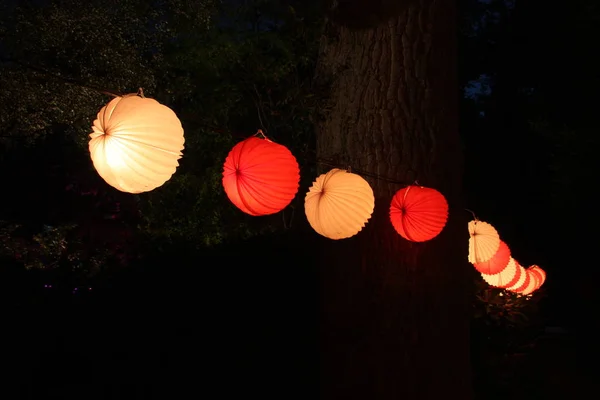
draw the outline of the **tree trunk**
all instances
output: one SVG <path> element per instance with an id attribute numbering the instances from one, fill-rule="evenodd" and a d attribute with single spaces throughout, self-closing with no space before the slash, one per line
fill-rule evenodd
<path id="1" fill-rule="evenodd" d="M 322 296 L 322 390 L 324 399 L 419 399 L 454 398 L 464 400 L 471 398 L 469 351 L 470 283 L 471 268 L 467 263 L 467 215 L 462 206 L 462 156 L 457 120 L 458 103 L 455 4 L 449 0 L 413 0 L 403 9 L 386 12 L 386 1 L 341 1 L 338 7 L 353 7 L 353 12 L 333 11 L 322 42 L 316 82 L 331 84 L 329 100 L 317 129 L 317 148 L 319 158 L 328 162 L 319 173 L 325 172 L 334 164 L 363 174 L 373 188 L 376 200 L 375 211 L 365 229 L 353 238 L 337 241 L 323 239 L 321 272 Z M 404 185 L 389 180 L 410 184 L 417 180 L 419 184 L 437 189 L 445 195 L 450 205 L 450 218 L 444 230 L 437 238 L 425 243 L 412 243 L 400 238 L 389 221 L 389 207 L 392 195 Z M 343 15 L 359 15 L 360 6 L 364 16 L 376 25 L 365 28 L 352 21 L 344 24 Z M 386 21 L 373 15 L 388 15 Z M 372 178 L 373 174 L 387 179 Z"/>

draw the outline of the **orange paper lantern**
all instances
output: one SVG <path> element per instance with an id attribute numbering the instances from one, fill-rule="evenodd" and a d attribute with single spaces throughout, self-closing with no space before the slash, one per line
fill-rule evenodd
<path id="1" fill-rule="evenodd" d="M 315 181 L 309 190 L 305 198 L 305 213 L 310 224 L 316 232 L 330 239 L 343 239 L 356 235 L 365 225 L 373 213 L 374 207 L 374 196 L 373 191 L 368 182 L 358 175 L 339 169 L 333 169 L 327 173 L 320 175 Z"/>
<path id="2" fill-rule="evenodd" d="M 102 178 L 110 185 L 123 192 L 138 193 L 150 191 L 164 184 L 175 172 L 184 147 L 184 132 L 180 121 L 172 110 L 153 99 L 141 97 L 135 94 L 131 94 L 121 97 L 116 97 L 100 110 L 92 126 L 93 131 L 90 135 L 89 150 L 94 167 Z"/>
<path id="3" fill-rule="evenodd" d="M 284 146 L 265 138 L 251 137 L 233 146 L 225 161 L 222 181 L 224 189 L 231 202 L 241 210 L 249 215 L 258 216 L 273 214 L 282 210 L 292 201 L 298 191 L 300 178 L 298 163 L 290 151 Z"/>
<path id="4" fill-rule="evenodd" d="M 509 287 L 517 282 L 520 278 L 522 272 L 519 268 L 518 263 L 514 259 L 510 258 L 509 262 L 508 262 L 506 267 L 500 273 L 494 274 L 481 274 L 483 278 L 489 285 L 494 286 L 500 288 L 505 288 Z"/>
<path id="5" fill-rule="evenodd" d="M 477 220 L 469 221 L 468 227 L 470 236 L 469 241 L 469 250 L 468 259 L 472 264 L 481 263 L 489 260 L 497 253 L 500 243 L 500 238 L 495 228 L 491 224 Z"/>
<path id="6" fill-rule="evenodd" d="M 479 263 L 474 264 L 475 269 L 482 273 L 490 275 L 497 274 L 503 271 L 507 266 L 511 257 L 511 253 L 509 247 L 502 241 L 500 241 L 499 247 L 496 253 L 492 258 L 487 261 Z"/>
<path id="7" fill-rule="evenodd" d="M 393 197 L 390 208 L 390 219 L 396 231 L 404 238 L 410 241 L 417 242 L 422 242 L 430 240 L 437 236 L 441 232 L 445 226 L 448 218 L 448 204 L 445 198 L 441 193 L 434 189 L 418 186 L 411 185 L 398 191 Z"/>

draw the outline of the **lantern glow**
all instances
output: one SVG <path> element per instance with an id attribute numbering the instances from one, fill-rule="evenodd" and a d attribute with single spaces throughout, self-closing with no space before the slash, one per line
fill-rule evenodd
<path id="1" fill-rule="evenodd" d="M 417 242 L 422 242 L 430 240 L 434 238 L 442 231 L 446 224 L 448 217 L 448 204 L 445 198 L 441 193 L 434 189 L 418 186 L 411 185 L 398 191 L 393 197 L 390 208 L 390 219 L 396 231 L 404 238 L 410 241 Z"/>
<path id="2" fill-rule="evenodd" d="M 490 259 L 486 261 L 479 263 L 474 264 L 475 269 L 482 273 L 489 275 L 497 274 L 503 271 L 507 266 L 511 257 L 511 253 L 509 247 L 501 240 L 498 249 L 494 256 Z"/>
<path id="3" fill-rule="evenodd" d="M 496 253 L 500 245 L 500 238 L 497 231 L 491 224 L 477 220 L 469 221 L 468 228 L 470 236 L 469 241 L 469 250 L 468 259 L 472 264 L 481 263 L 490 260 Z"/>
<path id="4" fill-rule="evenodd" d="M 527 271 L 526 269 L 521 266 L 520 266 L 523 279 L 520 279 L 516 284 L 506 288 L 508 290 L 516 293 L 520 293 L 527 288 L 530 283 L 532 279 L 530 275 Z"/>
<path id="5" fill-rule="evenodd" d="M 538 288 L 539 280 L 538 275 L 530 268 L 525 269 L 530 278 L 529 283 L 525 288 L 524 287 L 520 293 L 523 295 L 528 295 L 532 293 Z"/>
<path id="6" fill-rule="evenodd" d="M 511 257 L 506 267 L 500 273 L 492 274 L 481 274 L 483 278 L 489 285 L 500 288 L 507 288 L 510 286 L 515 284 L 520 278 L 522 272 L 519 268 L 518 263 L 513 259 Z"/>
<path id="7" fill-rule="evenodd" d="M 536 272 L 540 277 L 540 278 L 537 289 L 536 290 L 540 288 L 545 282 L 546 278 L 546 273 L 542 268 L 537 265 L 532 265 L 530 268 L 531 270 Z"/>
<path id="8" fill-rule="evenodd" d="M 312 185 L 305 197 L 305 214 L 312 228 L 321 235 L 334 240 L 348 238 L 357 234 L 365 225 L 372 215 L 374 208 L 374 196 L 373 191 L 367 181 L 360 176 L 340 169 L 333 169 L 327 173 L 320 175 Z"/>
<path id="9" fill-rule="evenodd" d="M 294 198 L 298 190 L 300 177 L 298 163 L 290 151 L 284 146 L 265 138 L 251 137 L 234 146 L 228 155 L 224 164 L 222 184 L 227 195 L 231 202 L 242 211 L 253 216 L 258 216 L 274 214 L 284 209 Z"/>
<path id="10" fill-rule="evenodd" d="M 93 164 L 99 175 L 110 185 L 123 192 L 138 193 L 150 191 L 164 184 L 175 172 L 184 147 L 183 129 L 180 121 L 172 110 L 153 99 L 141 97 L 135 94 L 120 97 L 116 97 L 100 110 L 92 126 L 93 131 L 90 135 L 89 150 Z"/>

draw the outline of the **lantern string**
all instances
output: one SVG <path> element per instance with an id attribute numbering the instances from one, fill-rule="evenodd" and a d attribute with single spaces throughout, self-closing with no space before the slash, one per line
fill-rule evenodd
<path id="1" fill-rule="evenodd" d="M 258 129 L 256 133 L 252 136 L 259 137 L 266 140 L 268 139 L 264 133 L 262 129 Z"/>
<path id="2" fill-rule="evenodd" d="M 474 220 L 478 220 L 478 218 L 477 218 L 475 213 L 472 210 L 468 209 L 465 208 L 465 212 L 466 211 L 472 214 L 472 215 L 474 219 Z"/>
<path id="3" fill-rule="evenodd" d="M 253 84 L 254 90 L 256 94 L 256 98 L 255 100 L 254 95 L 252 98 L 257 111 L 258 118 L 262 129 L 266 132 L 268 132 L 268 131 L 265 126 L 263 120 L 263 115 L 266 121 L 267 117 L 261 105 L 262 101 L 260 95 L 260 94 L 255 84 Z M 268 120 L 267 123 L 268 125 Z"/>

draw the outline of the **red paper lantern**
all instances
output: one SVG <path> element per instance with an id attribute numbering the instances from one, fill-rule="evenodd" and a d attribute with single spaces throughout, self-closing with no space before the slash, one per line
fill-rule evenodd
<path id="1" fill-rule="evenodd" d="M 507 290 L 511 291 L 516 288 L 521 286 L 525 283 L 526 275 L 527 277 L 526 271 L 519 263 L 515 261 L 519 270 L 519 279 L 518 279 L 510 285 L 505 288 Z"/>
<path id="2" fill-rule="evenodd" d="M 425 187 L 411 185 L 400 190 L 393 197 L 390 208 L 390 219 L 395 229 L 401 236 L 410 241 L 417 242 L 422 242 L 430 240 L 437 236 L 441 232 L 445 226 L 448 218 L 448 204 L 444 196 L 437 190 Z"/>
<path id="3" fill-rule="evenodd" d="M 490 285 L 500 288 L 508 288 L 517 283 L 521 279 L 521 275 L 525 272 L 518 264 L 514 259 L 510 258 L 505 269 L 499 273 L 490 275 L 483 273 L 481 273 L 482 278 Z"/>
<path id="4" fill-rule="evenodd" d="M 294 155 L 284 146 L 265 138 L 251 137 L 235 145 L 228 155 L 224 164 L 223 178 L 222 182 L 225 192 L 232 203 L 245 213 L 255 216 L 274 214 L 285 208 L 294 199 L 299 187 L 299 167 Z"/>
<path id="5" fill-rule="evenodd" d="M 482 273 L 490 275 L 497 274 L 503 271 L 507 266 L 511 256 L 510 250 L 506 244 L 501 240 L 498 250 L 494 256 L 490 260 L 474 264 L 475 269 Z"/>
<path id="6" fill-rule="evenodd" d="M 507 287 L 507 290 L 517 293 L 520 293 L 527 289 L 530 284 L 530 282 L 532 278 L 526 269 L 521 266 L 520 265 L 521 271 L 521 272 L 525 278 L 524 281 L 520 279 L 518 283 L 510 287 Z"/>

